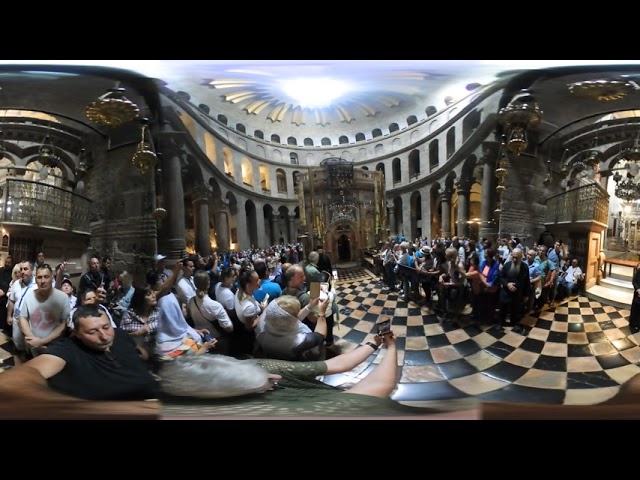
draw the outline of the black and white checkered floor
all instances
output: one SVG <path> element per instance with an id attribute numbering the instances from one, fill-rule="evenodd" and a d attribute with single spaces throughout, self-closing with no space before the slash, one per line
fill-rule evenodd
<path id="1" fill-rule="evenodd" d="M 554 307 L 524 318 L 522 323 L 530 327 L 524 335 L 512 332 L 510 326 L 501 332 L 490 332 L 486 326 L 465 321 L 465 325 L 448 322 L 441 323 L 432 310 L 403 300 L 395 293 L 391 293 L 372 274 L 367 280 L 340 282 L 337 288 L 341 310 L 341 323 L 333 331 L 340 339 L 335 343 L 344 350 L 373 339 L 375 324 L 381 314 L 392 317 L 392 327 L 399 341 L 399 386 L 392 397 L 400 402 L 418 405 L 423 402 L 473 398 L 483 401 L 534 402 L 558 404 L 592 404 L 613 397 L 620 385 L 640 371 L 640 334 L 632 335 L 628 326 L 629 311 L 591 301 L 585 297 L 575 297 Z M 334 385 L 353 383 L 366 374 L 385 352 L 383 348 L 353 372 L 325 377 L 325 381 Z"/>
<path id="2" fill-rule="evenodd" d="M 487 327 L 468 322 L 463 325 L 450 322 L 441 323 L 431 310 L 400 298 L 397 293 L 390 293 L 378 279 L 366 269 L 358 268 L 348 272 L 342 271 L 336 286 L 341 313 L 340 323 L 334 330 L 337 351 L 346 351 L 372 339 L 375 332 L 375 324 L 381 315 L 392 317 L 392 328 L 398 338 L 399 351 L 398 386 L 393 398 L 403 403 L 426 406 L 435 402 L 470 399 L 475 400 L 564 404 L 592 404 L 608 399 L 616 393 L 620 385 L 640 371 L 640 334 L 632 335 L 628 326 L 629 311 L 591 301 L 585 297 L 576 297 L 553 308 L 526 317 L 522 322 L 530 327 L 524 335 L 512 332 L 510 326 L 501 332 L 490 332 Z M 333 385 L 353 384 L 368 373 L 386 352 L 382 348 L 352 372 L 324 377 L 324 381 Z M 0 368 L 13 365 L 11 341 L 0 333 Z"/>

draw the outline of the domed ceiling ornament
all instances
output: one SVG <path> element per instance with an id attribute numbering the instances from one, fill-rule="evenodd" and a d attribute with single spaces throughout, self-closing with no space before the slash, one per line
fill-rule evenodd
<path id="1" fill-rule="evenodd" d="M 222 91 L 221 98 L 225 101 L 236 105 L 249 115 L 259 116 L 273 123 L 290 123 L 297 126 L 306 125 L 314 125 L 325 126 L 330 124 L 343 123 L 349 124 L 359 117 L 373 117 L 388 109 L 401 106 L 406 101 L 420 95 L 425 86 L 425 80 L 433 77 L 427 73 L 412 71 L 373 71 L 369 69 L 366 73 L 351 71 L 347 74 L 341 71 L 324 73 L 318 66 L 299 72 L 292 72 L 290 67 L 275 68 L 260 70 L 260 66 L 250 70 L 228 72 L 225 78 L 221 77 L 207 80 L 206 84 L 211 88 Z M 306 106 L 288 94 L 281 85 L 282 80 L 293 74 L 313 81 L 322 76 L 343 80 L 351 85 L 351 92 L 333 100 L 330 106 Z"/>
<path id="2" fill-rule="evenodd" d="M 593 80 L 585 81 L 568 84 L 568 88 L 571 93 L 577 96 L 581 97 L 594 99 L 600 101 L 611 101 L 620 99 L 636 91 L 640 88 L 635 82 L 624 79 L 599 79 Z"/>
<path id="3" fill-rule="evenodd" d="M 117 127 L 130 122 L 138 118 L 140 110 L 138 106 L 127 98 L 124 95 L 125 88 L 114 88 L 100 97 L 95 101 L 86 106 L 85 111 L 86 116 L 90 121 L 110 127 Z"/>

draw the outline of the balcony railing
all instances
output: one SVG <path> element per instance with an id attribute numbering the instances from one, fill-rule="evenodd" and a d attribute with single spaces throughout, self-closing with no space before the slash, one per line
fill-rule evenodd
<path id="1" fill-rule="evenodd" d="M 1 186 L 2 192 L 0 199 L 0 223 L 30 225 L 89 234 L 90 212 L 91 200 L 65 189 L 42 182 L 7 177 L 5 184 Z"/>
<path id="2" fill-rule="evenodd" d="M 592 184 L 584 185 L 551 197 L 547 200 L 546 205 L 545 224 L 573 223 L 578 222 L 596 222 L 607 226 L 608 219 L 609 195 L 599 184 L 593 183 Z"/>

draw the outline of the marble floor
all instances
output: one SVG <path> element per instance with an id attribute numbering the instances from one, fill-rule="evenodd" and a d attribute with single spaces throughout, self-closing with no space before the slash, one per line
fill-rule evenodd
<path id="1" fill-rule="evenodd" d="M 600 402 L 613 396 L 624 382 L 640 372 L 640 334 L 631 334 L 628 324 L 629 311 L 581 296 L 573 297 L 524 318 L 523 322 L 528 327 L 524 333 L 513 332 L 509 326 L 498 332 L 490 331 L 488 325 L 477 324 L 465 317 L 456 322 L 441 320 L 426 306 L 405 299 L 387 289 L 376 275 L 362 267 L 339 270 L 339 279 L 335 286 L 340 307 L 340 322 L 334 329 L 337 351 L 348 351 L 372 339 L 375 334 L 375 324 L 381 316 L 392 317 L 392 328 L 399 340 L 398 385 L 392 398 L 407 405 L 441 408 L 450 411 L 461 410 L 478 401 L 532 402 L 538 403 L 586 405 Z M 381 348 L 354 370 L 343 374 L 326 376 L 322 379 L 331 385 L 342 386 L 356 383 L 367 374 L 386 352 Z M 0 368 L 12 365 L 10 340 L 0 332 Z M 180 416 L 180 411 L 173 411 L 173 415 Z"/>
<path id="2" fill-rule="evenodd" d="M 628 325 L 629 311 L 577 296 L 524 318 L 522 322 L 528 327 L 524 334 L 514 332 L 507 326 L 504 331 L 494 332 L 487 327 L 464 319 L 458 322 L 442 322 L 430 308 L 405 300 L 389 290 L 366 269 L 367 276 L 355 281 L 341 281 L 337 287 L 341 314 L 341 324 L 334 330 L 339 348 L 349 349 L 372 339 L 375 332 L 375 323 L 380 315 L 391 316 L 393 329 L 399 340 L 398 387 L 392 398 L 404 403 L 418 405 L 433 402 L 454 402 L 472 397 L 482 401 L 534 402 L 560 404 L 593 404 L 612 397 L 622 383 L 640 372 L 640 334 L 631 335 Z M 324 377 L 325 382 L 335 385 L 357 382 L 385 354 L 383 348 L 352 372 Z"/>

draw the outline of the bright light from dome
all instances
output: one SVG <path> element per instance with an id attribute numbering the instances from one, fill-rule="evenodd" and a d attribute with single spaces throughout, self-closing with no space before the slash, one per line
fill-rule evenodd
<path id="1" fill-rule="evenodd" d="M 318 107 L 323 107 L 329 105 L 338 98 L 346 93 L 349 87 L 346 82 L 328 78 L 300 78 L 287 80 L 281 82 L 281 87 L 286 94 L 302 106 L 311 108 Z"/>

